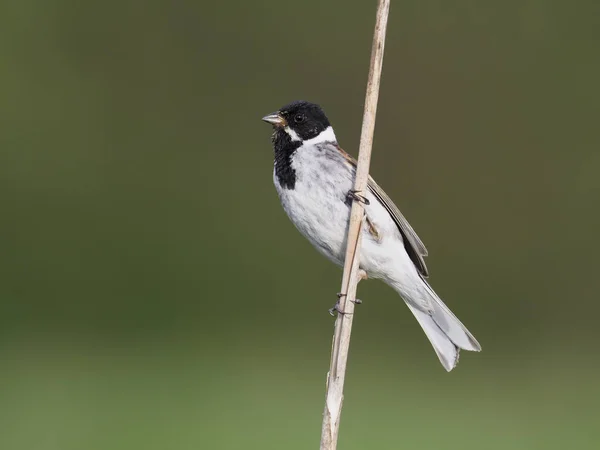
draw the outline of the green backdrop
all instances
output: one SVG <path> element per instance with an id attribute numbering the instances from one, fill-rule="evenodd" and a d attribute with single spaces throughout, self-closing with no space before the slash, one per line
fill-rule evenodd
<path id="1" fill-rule="evenodd" d="M 191 2 L 77 1 L 7 0 L 0 5 L 0 276 L 0 448 L 8 450 L 309 449 L 318 445 L 333 322 L 327 313 L 339 288 L 342 272 L 316 253 L 296 231 L 280 208 L 272 183 L 271 131 L 259 118 L 296 98 L 322 103 L 344 148 L 356 155 L 376 2 L 267 1 Z M 593 449 L 598 445 L 600 279 L 597 275 L 600 179 L 599 86 L 600 7 L 598 1 L 393 1 L 371 172 L 404 212 L 429 248 L 430 282 L 484 346 L 482 354 L 463 353 L 457 370 L 446 374 L 415 320 L 392 290 L 373 280 L 360 285 L 361 304 L 355 318 L 339 449 Z"/>

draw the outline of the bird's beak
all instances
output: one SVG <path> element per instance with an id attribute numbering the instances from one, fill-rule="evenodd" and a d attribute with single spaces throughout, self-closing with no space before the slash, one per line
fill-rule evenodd
<path id="1" fill-rule="evenodd" d="M 286 120 L 279 114 L 281 113 L 275 112 L 277 113 L 272 113 L 262 118 L 262 120 L 266 122 L 271 124 L 276 127 L 285 127 L 287 124 Z"/>

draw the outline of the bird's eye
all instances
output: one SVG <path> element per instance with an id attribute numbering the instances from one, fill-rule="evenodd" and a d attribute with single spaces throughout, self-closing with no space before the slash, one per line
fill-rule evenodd
<path id="1" fill-rule="evenodd" d="M 300 123 L 304 122 L 305 118 L 306 117 L 302 114 L 297 114 L 294 118 L 295 123 Z"/>

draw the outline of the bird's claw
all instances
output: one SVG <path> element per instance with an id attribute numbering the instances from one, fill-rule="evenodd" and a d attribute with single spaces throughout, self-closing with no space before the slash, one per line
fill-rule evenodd
<path id="1" fill-rule="evenodd" d="M 346 314 L 340 310 L 339 307 L 339 300 L 333 307 L 328 310 L 329 314 L 333 317 L 335 316 L 335 312 L 337 312 L 339 314 Z"/>
<path id="2" fill-rule="evenodd" d="M 340 300 L 341 298 L 346 296 L 348 294 L 338 293 L 337 294 L 338 300 L 333 307 L 328 310 L 329 314 L 332 316 L 336 315 L 333 313 L 338 312 L 336 313 L 343 315 L 348 313 L 345 312 L 340 310 Z M 362 300 L 358 299 L 353 299 L 355 300 L 351 300 L 355 305 L 362 304 Z"/>
<path id="3" fill-rule="evenodd" d="M 365 205 L 370 205 L 370 201 L 364 196 L 359 194 L 360 191 L 356 190 L 349 190 L 346 197 L 350 202 L 353 201 L 357 201 L 362 203 Z"/>

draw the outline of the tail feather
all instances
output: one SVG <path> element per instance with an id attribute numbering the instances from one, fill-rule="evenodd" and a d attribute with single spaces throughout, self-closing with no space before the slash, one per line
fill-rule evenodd
<path id="1" fill-rule="evenodd" d="M 431 298 L 432 309 L 431 316 L 440 329 L 447 335 L 450 340 L 460 348 L 470 351 L 481 351 L 481 347 L 477 340 L 443 302 L 428 284 L 423 280 L 426 290 Z"/>
<path id="2" fill-rule="evenodd" d="M 446 370 L 450 371 L 455 367 L 458 362 L 459 356 L 459 347 L 454 344 L 437 324 L 429 314 L 418 309 L 409 303 L 406 304 L 418 320 L 418 321 L 432 345 L 440 361 Z"/>
<path id="3" fill-rule="evenodd" d="M 405 300 L 407 305 L 415 316 L 427 336 L 438 356 L 440 361 L 447 371 L 452 370 L 458 362 L 460 349 L 471 351 L 480 351 L 481 347 L 475 338 L 442 301 L 427 283 L 423 279 L 421 289 L 408 291 L 397 285 L 397 289 Z M 425 301 L 431 306 L 428 311 L 417 306 Z M 411 297 L 415 296 L 418 291 L 420 298 L 405 298 L 409 292 Z"/>

